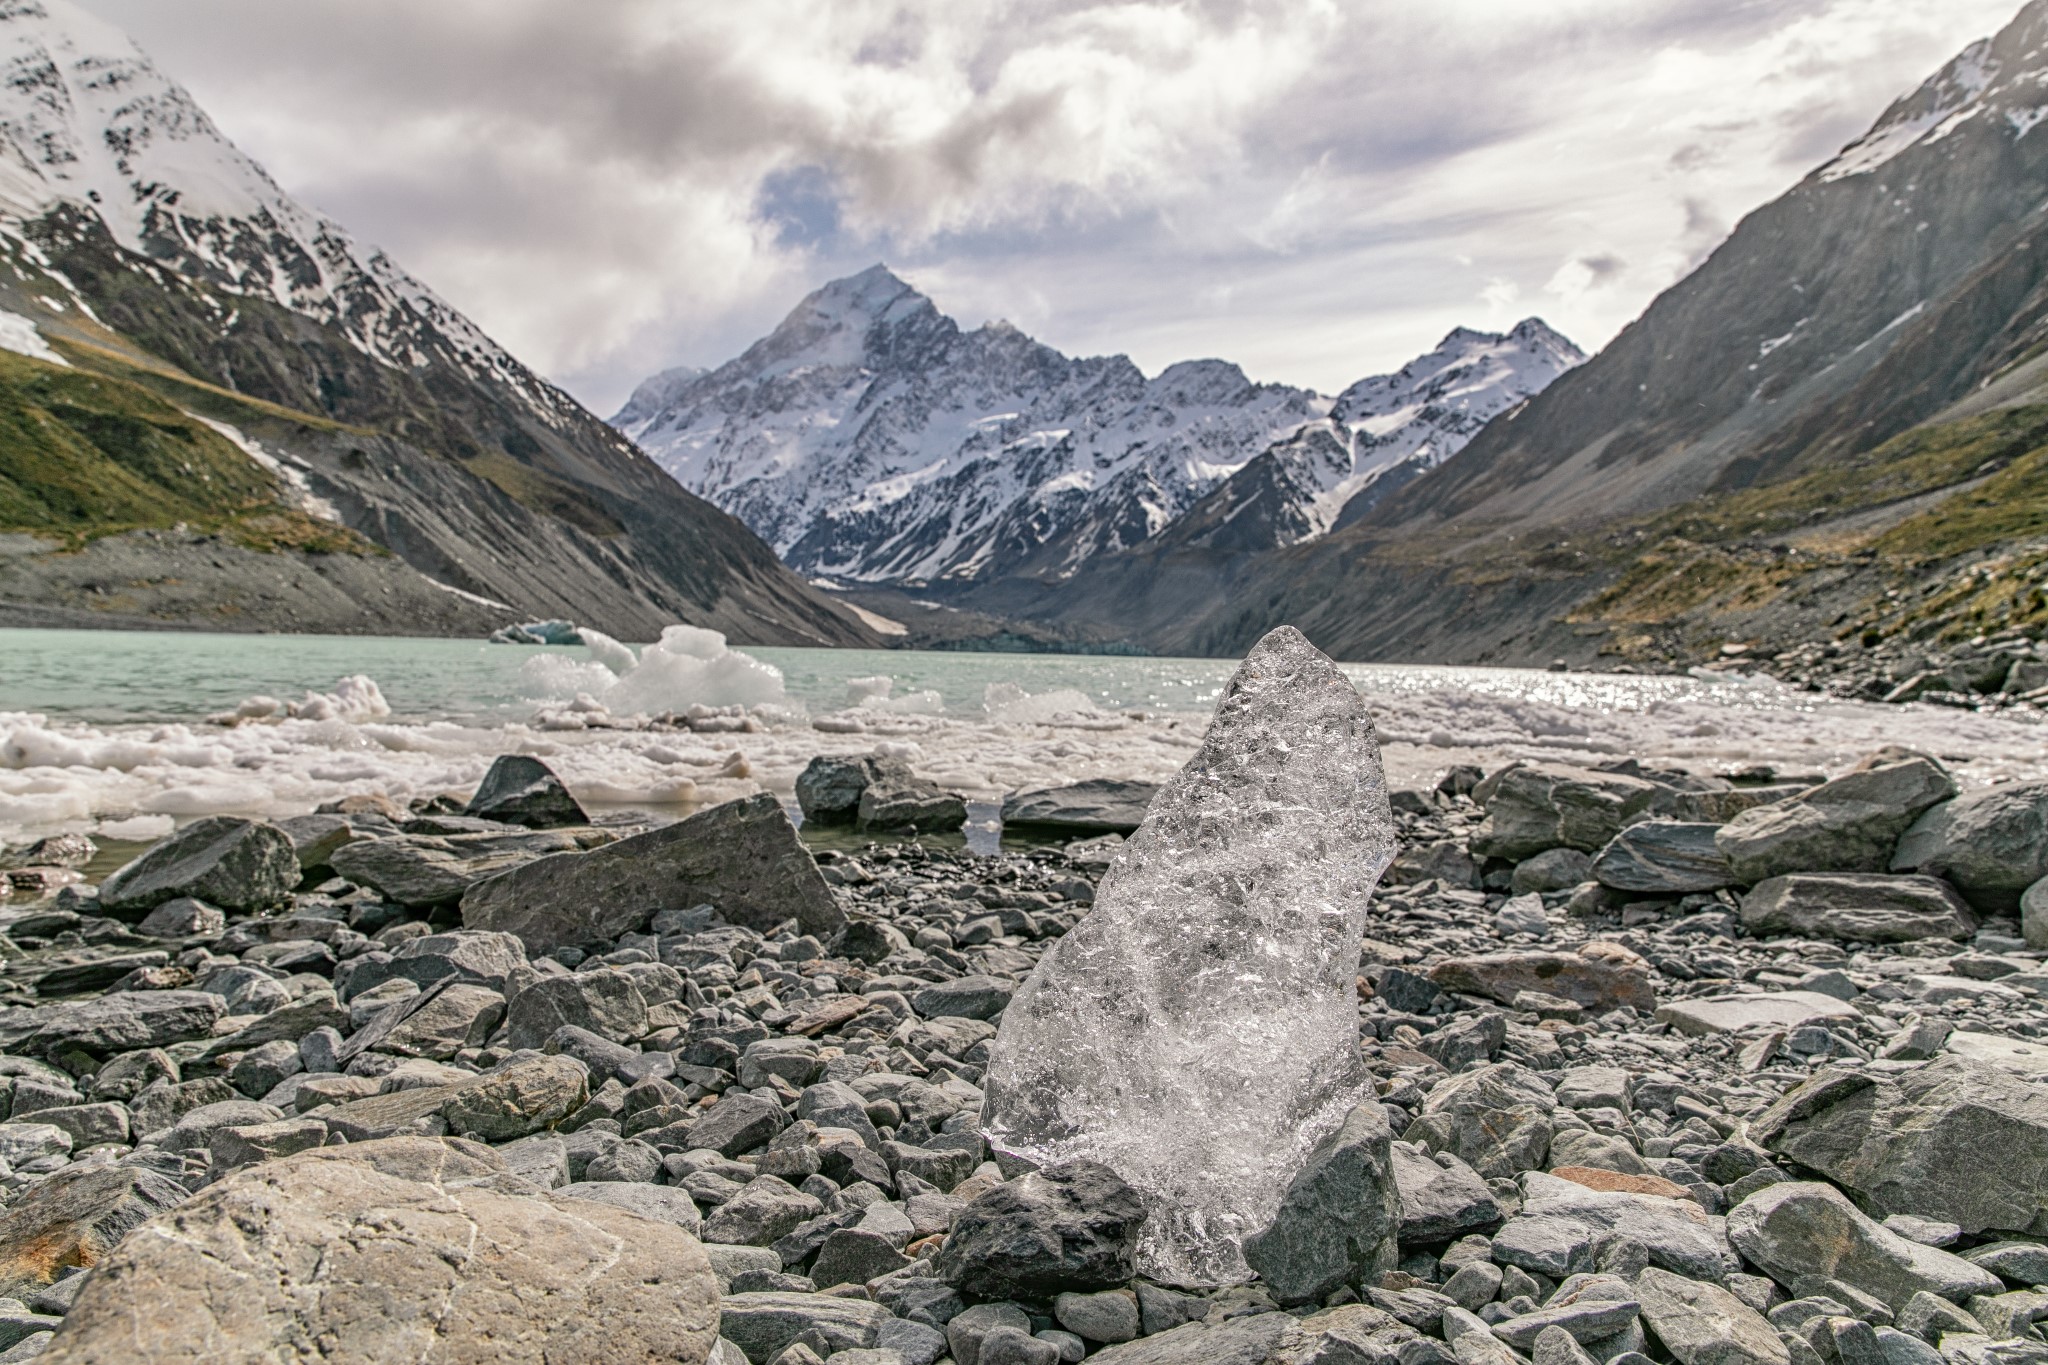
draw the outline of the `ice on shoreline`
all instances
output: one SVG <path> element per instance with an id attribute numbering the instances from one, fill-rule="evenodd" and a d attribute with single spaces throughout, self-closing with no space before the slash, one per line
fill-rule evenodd
<path id="1" fill-rule="evenodd" d="M 519 664 L 530 705 L 508 722 L 396 717 L 392 708 L 418 704 L 358 673 L 292 702 L 252 697 L 237 725 L 210 724 L 202 715 L 177 723 L 98 724 L 0 711 L 0 842 L 77 829 L 117 837 L 154 837 L 178 820 L 216 813 L 291 816 L 347 795 L 379 793 L 398 799 L 471 789 L 500 752 L 544 755 L 586 805 L 682 808 L 768 790 L 788 798 L 800 769 L 815 755 L 891 751 L 937 782 L 976 799 L 996 800 L 1009 791 L 1102 777 L 1164 780 L 1183 764 L 1208 722 L 1208 704 L 1172 710 L 1106 706 L 1065 681 L 1102 668 L 1101 660 L 1034 661 L 1032 684 L 976 682 L 949 696 L 926 685 L 932 662 L 904 659 L 915 682 L 875 671 L 876 655 L 846 656 L 845 671 L 806 705 L 773 664 L 727 647 L 714 633 L 678 627 L 639 652 L 599 637 L 589 655 L 537 654 Z M 1513 757 L 1595 762 L 1624 755 L 1705 773 L 1759 762 L 1802 773 L 1838 772 L 1881 744 L 1918 746 L 1947 760 L 1967 787 L 2048 776 L 2048 727 L 2038 713 L 1982 713 L 1834 701 L 1765 684 L 1502 670 L 1344 666 L 1378 717 L 1389 780 L 1395 787 L 1429 785 L 1453 762 L 1494 767 Z M 688 727 L 645 728 L 635 715 L 682 715 Z M 822 650 L 805 667 L 838 661 Z"/>

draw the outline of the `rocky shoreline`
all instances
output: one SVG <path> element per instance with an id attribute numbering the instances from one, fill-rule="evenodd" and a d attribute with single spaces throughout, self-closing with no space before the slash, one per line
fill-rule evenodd
<path id="1" fill-rule="evenodd" d="M 1111 1365 L 1615 1365 L 1925 1365 L 2048 1360 L 2036 1321 L 2048 1316 L 2048 890 L 2048 783 L 1962 793 L 1937 759 L 1894 749 L 1838 776 L 1515 765 L 1391 795 L 1400 852 L 1374 899 L 1357 987 L 1359 1048 L 1376 1092 L 1299 1171 L 1242 1284 L 1193 1291 L 1135 1275 L 1142 1201 L 1112 1172 L 1083 1163 L 1041 1171 L 989 1147 L 980 1128 L 991 1041 L 1019 982 L 1086 915 L 1144 791 L 1033 798 L 1070 840 L 980 857 L 904 839 L 812 855 L 772 798 L 732 802 L 666 827 L 590 822 L 535 760 L 505 761 L 473 798 L 394 810 L 369 800 L 277 825 L 217 817 L 188 826 L 94 889 L 75 879 L 91 847 L 73 836 L 15 855 L 0 942 L 0 1361 L 706 1359 L 725 1365 L 1044 1365 L 1087 1358 Z M 944 825 L 947 795 L 875 763 L 820 769 L 803 788 L 815 813 L 878 829 Z"/>

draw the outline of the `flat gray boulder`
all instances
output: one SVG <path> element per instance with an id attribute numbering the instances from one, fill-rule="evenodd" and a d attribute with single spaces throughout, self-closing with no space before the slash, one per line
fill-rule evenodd
<path id="1" fill-rule="evenodd" d="M 1541 1172 L 1531 1171 L 1520 1177 L 1524 1193 L 1523 1209 L 1506 1221 L 1493 1239 L 1493 1260 L 1557 1279 L 1594 1269 L 1598 1252 L 1618 1236 L 1642 1243 L 1654 1265 L 1693 1279 L 1719 1281 L 1741 1268 L 1720 1218 L 1706 1213 L 1691 1200 L 1615 1191 L 1600 1191 Z"/>
<path id="2" fill-rule="evenodd" d="M 1952 882 L 1972 904 L 1984 911 L 2009 914 L 2018 908 L 2025 888 L 2048 875 L 2048 783 L 2034 782 L 2000 786 L 1956 798 L 1929 809 L 1903 835 L 1890 862 L 1893 869 L 1925 872 Z"/>
<path id="3" fill-rule="evenodd" d="M 1644 816 L 1666 787 L 1630 774 L 1601 772 L 1552 763 L 1513 764 L 1487 777 L 1473 790 L 1472 797 L 1486 812 L 1486 819 L 1470 839 L 1474 855 L 1521 860 L 1553 848 L 1566 847 L 1592 854 L 1607 845 L 1625 826 Z"/>
<path id="4" fill-rule="evenodd" d="M 643 929 L 658 910 L 709 903 L 730 923 L 766 932 L 793 918 L 805 932 L 829 939 L 843 929 L 846 918 L 776 798 L 765 793 L 710 808 L 684 820 L 588 852 L 552 856 L 481 881 L 462 895 L 464 927 L 513 933 L 535 954 L 610 938 Z"/>
<path id="5" fill-rule="evenodd" d="M 423 909 L 455 904 L 476 881 L 549 855 L 579 850 L 583 846 L 572 835 L 558 831 L 509 834 L 485 833 L 404 836 L 356 841 L 336 851 L 329 860 L 337 875 L 372 890 L 393 903 Z"/>
<path id="6" fill-rule="evenodd" d="M 1832 1186 L 1817 1182 L 1781 1182 L 1753 1193 L 1727 1215 L 1727 1235 L 1743 1257 L 1796 1294 L 1825 1291 L 1819 1282 L 1835 1278 L 1899 1311 L 1914 1294 L 1923 1291 L 1959 1303 L 1974 1294 L 1998 1294 L 2005 1287 L 1996 1275 L 1947 1252 L 1907 1240 L 1867 1216 Z"/>
<path id="7" fill-rule="evenodd" d="M 1996 1066 L 1948 1055 L 1901 1072 L 1878 1076 L 1847 1068 L 1828 1068 L 1781 1098 L 1751 1121 L 1752 1140 L 1853 1190 L 1878 1215 L 1907 1214 L 1955 1223 L 1967 1233 L 2002 1231 L 2048 1235 L 2048 1088 Z"/>
<path id="8" fill-rule="evenodd" d="M 284 903 L 301 878 L 300 861 L 289 834 L 266 822 L 216 815 L 192 823 L 174 832 L 113 874 L 100 886 L 99 911 L 113 917 L 137 919 L 168 900 L 191 897 L 226 910 L 247 913 Z"/>
<path id="9" fill-rule="evenodd" d="M 310 1151 L 244 1168 L 132 1232 L 96 1267 L 43 1359 L 54 1365 L 185 1362 L 225 1350 L 239 1359 L 330 1359 L 338 1341 L 351 1359 L 470 1365 L 554 1361 L 705 1360 L 719 1332 L 718 1286 L 701 1246 L 680 1227 L 586 1199 L 539 1196 L 492 1165 L 423 1138 Z"/>
<path id="10" fill-rule="evenodd" d="M 1719 825 L 1654 819 L 1631 825 L 1612 838 L 1592 862 L 1592 876 L 1604 886 L 1621 891 L 1655 894 L 1681 894 L 1710 891 L 1734 884 L 1737 878 L 1715 841 Z"/>
<path id="11" fill-rule="evenodd" d="M 1800 872 L 1883 872 L 1891 865 L 1894 844 L 1921 813 L 1954 796 L 1957 787 L 1947 771 L 1931 759 L 1916 755 L 1902 758 L 1890 753 L 1875 755 L 1863 767 L 1785 800 L 1741 812 L 1715 836 L 1739 883 L 1753 885 L 1773 877 Z"/>
<path id="12" fill-rule="evenodd" d="M 1743 928 L 1755 936 L 1792 935 L 1878 943 L 1904 942 L 1930 938 L 1966 938 L 1978 929 L 1977 916 L 1952 886 L 1937 877 L 1862 873 L 1803 873 L 1772 877 L 1756 885 L 1740 902 Z"/>
<path id="13" fill-rule="evenodd" d="M 1672 1002 L 1657 1008 L 1655 1018 L 1678 1032 L 1694 1036 L 1739 1032 L 1752 1028 L 1793 1028 L 1805 1023 L 1862 1017 L 1855 1007 L 1839 999 L 1813 991 L 1793 991 L 1701 997 Z"/>
<path id="14" fill-rule="evenodd" d="M 1016 832 L 1072 837 L 1106 833 L 1131 834 L 1139 827 L 1159 789 L 1158 784 L 1115 779 L 1094 779 L 1064 786 L 1016 792 L 1007 797 L 1000 811 L 1004 829 Z"/>

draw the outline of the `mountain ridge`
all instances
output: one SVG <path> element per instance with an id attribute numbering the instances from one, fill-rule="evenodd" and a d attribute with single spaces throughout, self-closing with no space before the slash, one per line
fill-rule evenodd
<path id="1" fill-rule="evenodd" d="M 1576 347 L 1534 318 L 1502 336 L 1459 329 L 1403 371 L 1361 381 L 1334 398 L 1285 384 L 1253 383 L 1235 363 L 1215 358 L 1177 362 L 1149 378 L 1125 356 L 1069 357 L 1002 321 L 965 331 L 925 296 L 880 264 L 812 291 L 776 328 L 733 360 L 707 372 L 665 371 L 642 384 L 612 420 L 682 483 L 740 516 L 801 571 L 864 586 L 932 585 L 960 590 L 1011 577 L 1059 582 L 1091 561 L 1156 539 L 1263 453 L 1319 424 L 1343 449 L 1343 460 L 1287 486 L 1313 507 L 1275 510 L 1272 534 L 1298 538 L 1327 531 L 1352 493 L 1397 464 L 1447 459 L 1483 422 L 1583 359 Z"/>

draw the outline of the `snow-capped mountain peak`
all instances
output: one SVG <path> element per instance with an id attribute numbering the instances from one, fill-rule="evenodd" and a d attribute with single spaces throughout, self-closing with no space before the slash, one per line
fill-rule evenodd
<path id="1" fill-rule="evenodd" d="M 1269 447 L 1312 452 L 1318 470 L 1300 484 L 1305 504 L 1283 542 L 1328 530 L 1348 496 L 1388 466 L 1445 459 L 1492 416 L 1524 399 L 1584 356 L 1535 318 L 1502 335 L 1460 329 L 1400 372 L 1355 384 L 1335 401 L 1302 388 L 1252 382 L 1237 364 L 1217 358 L 1177 362 L 1148 380 L 1125 356 L 1069 358 L 1002 321 L 964 332 L 922 294 L 880 265 L 818 288 L 740 357 L 703 375 L 670 370 L 647 381 L 613 420 L 686 486 L 740 516 L 802 572 L 856 582 L 972 581 L 1010 574 L 1063 578 L 1091 556 L 1130 548 L 1158 535 Z M 1327 427 L 1326 439 L 1295 441 L 1304 431 Z"/>
<path id="2" fill-rule="evenodd" d="M 418 366 L 435 356 L 520 395 L 538 415 L 558 425 L 574 405 L 501 349 L 470 321 L 380 252 L 357 241 L 345 228 L 297 203 L 253 160 L 226 138 L 185 90 L 158 70 L 132 39 L 70 0 L 0 0 L 0 218 L 19 224 L 66 204 L 99 220 L 119 245 L 224 290 L 263 298 L 335 328 L 365 353 L 396 366 Z"/>
<path id="3" fill-rule="evenodd" d="M 1942 141 L 1972 119 L 2002 119 L 2012 138 L 2024 138 L 2048 116 L 2048 0 L 2033 0 L 1998 37 L 1972 43 L 1910 94 L 1895 102 L 1868 132 L 1812 174 L 1823 184 L 1875 171 L 1916 145 Z"/>

